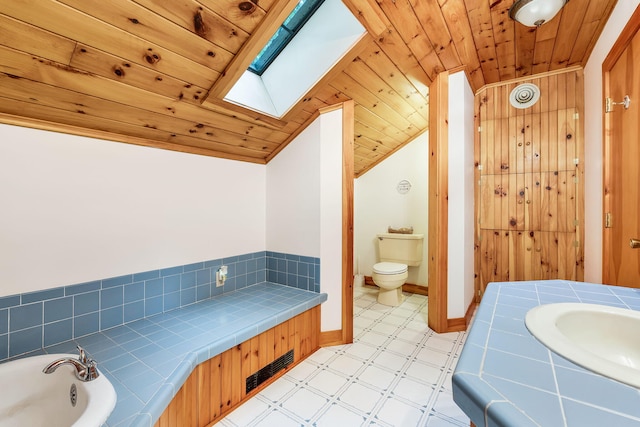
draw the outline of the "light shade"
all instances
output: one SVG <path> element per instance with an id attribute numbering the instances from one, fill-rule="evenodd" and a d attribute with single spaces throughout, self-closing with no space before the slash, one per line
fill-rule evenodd
<path id="1" fill-rule="evenodd" d="M 509 10 L 509 16 L 513 19 L 526 26 L 533 27 L 537 27 L 550 20 L 554 17 L 567 2 L 569 0 L 516 0 Z"/>

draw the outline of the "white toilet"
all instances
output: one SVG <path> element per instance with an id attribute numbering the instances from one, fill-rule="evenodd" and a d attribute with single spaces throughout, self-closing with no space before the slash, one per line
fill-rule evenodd
<path id="1" fill-rule="evenodd" d="M 402 286 L 405 282 L 408 276 L 408 266 L 418 266 L 421 264 L 423 251 L 423 234 L 407 234 L 385 233 L 377 235 L 380 262 L 375 264 L 373 268 L 372 278 L 375 284 L 380 288 L 377 300 L 379 303 L 391 306 L 397 306 L 401 304 L 403 299 L 402 292 Z"/>

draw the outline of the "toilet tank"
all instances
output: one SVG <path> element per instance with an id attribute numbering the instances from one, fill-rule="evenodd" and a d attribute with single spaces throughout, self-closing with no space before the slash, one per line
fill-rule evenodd
<path id="1" fill-rule="evenodd" d="M 377 235 L 380 262 L 393 262 L 405 264 L 409 266 L 417 266 L 421 264 L 423 253 L 423 234 L 407 234 L 385 233 Z"/>

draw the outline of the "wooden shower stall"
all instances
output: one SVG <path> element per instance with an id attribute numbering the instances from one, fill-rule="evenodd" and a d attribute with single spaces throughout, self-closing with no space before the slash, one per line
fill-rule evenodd
<path id="1" fill-rule="evenodd" d="M 534 78 L 486 86 L 476 93 L 475 106 L 477 129 L 475 143 L 475 170 L 477 187 L 475 193 L 476 230 L 475 235 L 475 274 L 478 297 L 482 296 L 488 283 L 495 281 L 512 281 L 554 279 L 583 280 L 584 190 L 583 170 L 584 156 L 583 127 L 584 108 L 583 73 L 581 68 L 574 68 L 567 71 L 538 75 Z M 540 98 L 533 106 L 521 109 L 513 107 L 509 100 L 510 91 L 524 83 L 534 83 L 540 90 Z"/>

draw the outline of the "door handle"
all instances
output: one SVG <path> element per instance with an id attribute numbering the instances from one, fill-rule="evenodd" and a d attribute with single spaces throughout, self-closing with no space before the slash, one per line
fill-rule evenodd
<path id="1" fill-rule="evenodd" d="M 631 248 L 633 249 L 640 248 L 640 240 L 638 239 L 631 238 L 629 243 Z"/>

